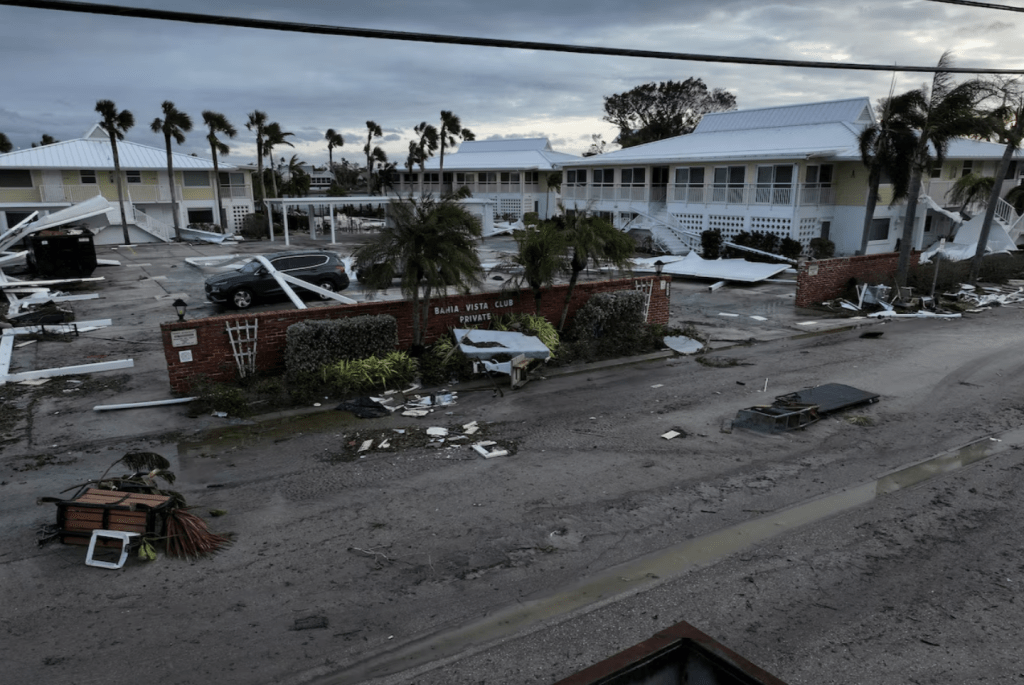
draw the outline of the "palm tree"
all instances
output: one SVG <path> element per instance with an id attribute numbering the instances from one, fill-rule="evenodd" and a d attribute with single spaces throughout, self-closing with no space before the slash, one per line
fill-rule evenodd
<path id="1" fill-rule="evenodd" d="M 478 217 L 451 198 L 435 199 L 429 197 L 416 199 L 401 199 L 389 205 L 389 222 L 371 241 L 357 249 L 353 255 L 357 267 L 371 272 L 370 285 L 377 288 L 389 288 L 395 270 L 402 274 L 400 282 L 402 291 L 411 300 L 413 311 L 413 342 L 415 351 L 420 351 L 425 343 L 431 295 L 443 291 L 448 285 L 466 291 L 479 284 L 480 262 L 475 250 L 475 240 L 481 236 L 481 223 Z M 386 268 L 369 268 L 375 265 L 387 265 Z"/>
<path id="2" fill-rule="evenodd" d="M 131 112 L 127 110 L 118 111 L 114 102 L 107 100 L 98 100 L 94 110 L 102 116 L 101 127 L 108 133 L 112 149 L 112 155 L 114 164 L 120 210 L 122 221 L 123 238 L 126 245 L 130 243 L 123 198 L 123 189 L 117 145 L 117 140 L 124 140 L 124 133 L 134 126 L 134 118 Z"/>
<path id="3" fill-rule="evenodd" d="M 964 214 L 968 206 L 979 203 L 990 196 L 995 183 L 995 178 L 974 173 L 970 173 L 958 179 L 946 194 L 948 201 L 959 205 L 959 213 Z"/>
<path id="4" fill-rule="evenodd" d="M 517 280 L 519 285 L 524 282 L 532 289 L 535 302 L 535 312 L 539 315 L 541 311 L 541 301 L 544 287 L 550 287 L 558 275 L 569 270 L 565 253 L 568 246 L 566 232 L 560 231 L 554 222 L 545 221 L 538 224 L 527 224 L 523 231 L 515 231 L 514 236 L 518 249 L 511 259 L 512 263 L 522 268 L 522 273 Z"/>
<path id="5" fill-rule="evenodd" d="M 475 135 L 467 128 L 462 127 L 459 117 L 451 112 L 442 110 L 441 113 L 441 126 L 438 136 L 440 146 L 439 165 L 439 179 L 443 190 L 444 179 L 443 170 L 444 155 L 445 147 L 451 147 L 456 144 L 457 138 L 470 141 L 475 140 Z"/>
<path id="6" fill-rule="evenodd" d="M 257 156 L 257 177 L 259 181 L 259 191 L 260 199 L 264 201 L 265 206 L 266 191 L 264 182 L 263 165 L 264 149 L 263 151 L 264 133 L 264 129 L 268 122 L 267 115 L 264 111 L 256 110 L 248 114 L 247 129 L 256 133 Z"/>
<path id="7" fill-rule="evenodd" d="M 293 154 L 288 162 L 286 167 L 288 171 L 289 179 L 286 184 L 282 187 L 282 192 L 292 197 L 303 197 L 307 195 L 310 184 L 310 178 L 303 168 L 306 162 L 300 160 L 297 154 Z"/>
<path id="8" fill-rule="evenodd" d="M 559 326 L 560 330 L 564 328 L 569 308 L 578 276 L 588 265 L 591 259 L 597 265 L 606 263 L 621 269 L 628 268 L 630 258 L 635 250 L 633 239 L 607 222 L 593 215 L 588 208 L 570 213 L 566 212 L 563 206 L 562 210 L 566 217 L 566 242 L 572 249 L 572 255 L 569 261 L 570 278 Z"/>
<path id="9" fill-rule="evenodd" d="M 386 196 L 389 189 L 394 190 L 395 171 L 397 167 L 396 163 L 387 161 L 386 153 L 382 150 L 379 151 L 382 156 L 381 165 L 376 175 L 377 181 L 377 185 L 381 190 L 383 195 Z"/>
<path id="10" fill-rule="evenodd" d="M 412 163 L 415 162 L 420 167 L 420 194 L 423 195 L 423 179 L 425 172 L 425 163 L 438 149 L 440 141 L 437 128 L 426 122 L 422 122 L 413 129 L 419 139 L 410 142 L 410 174 L 412 170 Z"/>
<path id="11" fill-rule="evenodd" d="M 162 107 L 164 118 L 155 118 L 151 124 L 151 130 L 155 133 L 163 133 L 165 141 L 167 167 L 170 189 L 175 235 L 177 242 L 182 240 L 178 205 L 176 200 L 172 158 L 171 141 L 172 137 L 180 146 L 185 140 L 184 133 L 192 130 L 192 122 L 190 116 L 186 113 L 177 110 L 173 102 L 164 100 Z"/>
<path id="12" fill-rule="evenodd" d="M 293 144 L 285 140 L 285 137 L 295 135 L 290 132 L 283 132 L 278 122 L 272 122 L 265 125 L 263 148 L 265 153 L 269 159 L 272 169 L 275 173 L 271 174 L 271 180 L 273 197 L 278 197 L 278 192 L 276 180 L 276 169 L 274 169 L 273 150 L 277 145 L 286 145 L 294 148 Z"/>
<path id="13" fill-rule="evenodd" d="M 221 133 L 231 138 L 236 137 L 237 131 L 230 123 L 223 114 L 205 109 L 202 114 L 204 122 L 209 130 L 207 139 L 210 144 L 214 171 L 214 182 L 215 194 L 222 233 L 227 231 L 227 216 L 220 190 L 220 185 L 218 159 L 218 154 L 226 155 L 230 153 L 230 147 L 217 138 L 217 134 Z"/>
<path id="14" fill-rule="evenodd" d="M 1002 105 L 989 115 L 988 119 L 991 129 L 1005 144 L 1004 152 L 990 192 L 976 250 L 971 266 L 969 277 L 970 283 L 976 283 L 979 276 L 996 208 L 999 202 L 1002 183 L 1007 176 L 1012 158 L 1024 141 L 1024 97 L 1013 83 L 1012 87 L 1004 88 L 1004 100 Z"/>
<path id="15" fill-rule="evenodd" d="M 911 159 L 912 171 L 896 276 L 898 286 L 906 285 L 918 202 L 921 191 L 923 174 L 928 171 L 933 163 L 932 150 L 935 164 L 942 165 L 949 145 L 954 138 L 987 133 L 988 125 L 979 115 L 978 107 L 985 94 L 984 85 L 980 80 L 974 79 L 954 85 L 951 73 L 943 70 L 952 65 L 951 53 L 947 52 L 940 57 L 929 93 L 922 93 L 921 108 L 917 115 L 920 125 L 916 148 Z"/>
<path id="16" fill-rule="evenodd" d="M 7 135 L 1 132 L 0 133 L 0 154 L 5 153 L 11 152 L 13 149 L 13 145 Z"/>
<path id="17" fill-rule="evenodd" d="M 333 174 L 333 148 L 344 146 L 344 141 L 343 136 L 332 128 L 329 128 L 324 135 L 328 143 L 329 161 L 329 169 Z"/>
<path id="18" fill-rule="evenodd" d="M 867 200 L 859 254 L 866 254 L 872 222 L 877 202 L 879 185 L 883 174 L 887 175 L 892 185 L 892 195 L 890 206 L 907 198 L 910 178 L 910 162 L 917 140 L 915 128 L 920 124 L 915 115 L 922 107 L 922 92 L 918 89 L 897 96 L 884 99 L 878 104 L 879 122 L 866 127 L 858 137 L 862 161 L 869 171 Z"/>
<path id="19" fill-rule="evenodd" d="M 373 186 L 372 182 L 373 174 L 373 164 L 375 160 L 379 162 L 380 156 L 385 153 L 378 147 L 372 145 L 373 138 L 384 136 L 381 127 L 375 122 L 371 120 L 366 122 L 368 133 L 367 142 L 364 147 L 364 151 L 367 161 L 366 167 L 367 183 L 367 195 L 373 195 Z"/>
<path id="20" fill-rule="evenodd" d="M 32 143 L 31 147 L 34 148 L 52 144 L 56 143 L 61 141 L 56 140 L 53 136 L 43 133 L 41 139 L 39 143 Z"/>

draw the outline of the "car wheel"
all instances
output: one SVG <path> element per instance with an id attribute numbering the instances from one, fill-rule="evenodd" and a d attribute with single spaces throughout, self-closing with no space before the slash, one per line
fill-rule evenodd
<path id="1" fill-rule="evenodd" d="M 319 287 L 324 290 L 335 292 L 336 288 L 334 282 L 329 280 L 325 280 L 315 284 Z M 318 294 L 321 300 L 328 300 L 333 299 L 327 296 L 322 294 Z"/>
<path id="2" fill-rule="evenodd" d="M 235 307 L 239 309 L 245 309 L 251 306 L 253 302 L 253 296 L 251 291 L 244 288 L 242 288 L 235 291 L 232 296 L 232 302 Z"/>

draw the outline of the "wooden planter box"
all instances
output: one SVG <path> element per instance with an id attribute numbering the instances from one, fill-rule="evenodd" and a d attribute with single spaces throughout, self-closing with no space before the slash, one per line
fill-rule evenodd
<path id="1" fill-rule="evenodd" d="M 57 525 L 61 543 L 87 545 L 94 529 L 114 530 L 144 534 L 162 534 L 166 515 L 171 500 L 169 496 L 125 492 L 90 488 L 74 500 L 57 502 Z"/>

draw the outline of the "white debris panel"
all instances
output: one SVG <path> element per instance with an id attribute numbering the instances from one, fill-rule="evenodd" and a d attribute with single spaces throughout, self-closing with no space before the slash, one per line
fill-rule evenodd
<path id="1" fill-rule="evenodd" d="M 752 262 L 742 259 L 728 259 L 706 260 L 692 251 L 684 257 L 667 257 L 639 259 L 634 260 L 634 271 L 648 273 L 655 272 L 654 262 L 660 259 L 663 264 L 662 273 L 668 275 L 736 282 L 755 283 L 766 280 L 786 271 L 790 266 L 786 264 Z"/>
<path id="2" fill-rule="evenodd" d="M 489 359 L 498 354 L 523 355 L 528 358 L 545 360 L 551 358 L 551 351 L 536 337 L 512 331 L 481 330 L 469 329 L 454 329 L 455 338 L 459 343 L 459 349 L 468 357 L 474 359 Z"/>
<path id="3" fill-rule="evenodd" d="M 975 256 L 981 232 L 984 216 L 979 214 L 959 227 L 954 237 L 954 242 L 947 242 L 943 247 L 938 241 L 922 253 L 920 259 L 921 264 L 930 262 L 934 255 L 941 250 L 944 260 L 957 262 L 971 259 Z M 1011 253 L 1018 250 L 1003 224 L 997 221 L 993 220 L 990 227 L 989 237 L 985 254 Z"/>

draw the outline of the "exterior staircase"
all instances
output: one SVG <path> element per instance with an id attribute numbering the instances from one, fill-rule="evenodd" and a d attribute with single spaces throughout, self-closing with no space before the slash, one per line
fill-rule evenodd
<path id="1" fill-rule="evenodd" d="M 125 216 L 129 225 L 133 225 L 163 242 L 172 242 L 175 237 L 174 227 L 169 225 L 150 216 L 133 204 L 125 202 Z M 121 222 L 120 208 L 115 204 L 107 214 L 107 219 L 111 226 L 119 226 Z"/>
<path id="2" fill-rule="evenodd" d="M 700 250 L 700 234 L 679 227 L 665 209 L 661 209 L 654 213 L 650 214 L 632 209 L 638 216 L 622 229 L 627 230 L 634 228 L 640 228 L 650 231 L 658 248 L 669 254 L 678 255 L 686 255 L 692 250 Z"/>

